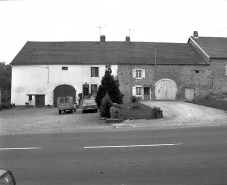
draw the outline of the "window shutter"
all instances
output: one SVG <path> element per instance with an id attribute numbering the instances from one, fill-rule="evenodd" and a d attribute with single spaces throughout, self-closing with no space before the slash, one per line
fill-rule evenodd
<path id="1" fill-rule="evenodd" d="M 133 78 L 136 78 L 136 70 L 133 70 Z"/>
<path id="2" fill-rule="evenodd" d="M 142 78 L 145 78 L 145 70 L 142 70 Z"/>
<path id="3" fill-rule="evenodd" d="M 226 77 L 227 75 L 227 64 L 225 65 L 226 71 Z"/>
<path id="4" fill-rule="evenodd" d="M 95 76 L 94 75 L 94 68 L 91 67 L 91 77 Z"/>
<path id="5" fill-rule="evenodd" d="M 132 87 L 132 95 L 135 96 L 136 96 L 136 87 Z"/>
<path id="6" fill-rule="evenodd" d="M 99 67 L 95 68 L 95 73 L 96 77 L 99 77 L 99 68 L 97 68 Z"/>

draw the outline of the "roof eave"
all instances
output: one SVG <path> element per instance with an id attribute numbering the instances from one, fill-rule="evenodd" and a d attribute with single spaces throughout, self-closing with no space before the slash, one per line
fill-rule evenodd
<path id="1" fill-rule="evenodd" d="M 210 59 L 227 59 L 227 57 L 210 57 Z"/>

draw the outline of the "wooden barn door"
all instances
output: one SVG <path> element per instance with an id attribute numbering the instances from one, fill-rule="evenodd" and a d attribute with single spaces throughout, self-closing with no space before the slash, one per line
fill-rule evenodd
<path id="1" fill-rule="evenodd" d="M 191 101 L 194 100 L 194 93 L 195 93 L 193 88 L 186 88 L 185 91 L 185 98 Z"/>
<path id="2" fill-rule="evenodd" d="M 177 90 L 176 85 L 172 80 L 164 79 L 159 81 L 158 82 L 155 87 L 155 94 L 156 100 L 175 100 L 176 98 L 176 94 Z"/>

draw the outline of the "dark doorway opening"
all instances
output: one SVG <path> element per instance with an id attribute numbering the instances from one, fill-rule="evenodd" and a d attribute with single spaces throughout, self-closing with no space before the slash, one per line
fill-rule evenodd
<path id="1" fill-rule="evenodd" d="M 144 87 L 144 100 L 150 100 L 150 87 Z"/>
<path id="2" fill-rule="evenodd" d="M 74 87 L 66 84 L 62 85 L 60 85 L 55 88 L 54 91 L 54 105 L 56 108 L 57 104 L 57 98 L 60 97 L 65 96 L 69 96 L 73 97 L 73 101 L 76 102 L 76 91 Z"/>
<path id="3" fill-rule="evenodd" d="M 83 87 L 83 97 L 84 99 L 88 99 L 89 97 L 89 85 L 88 84 L 84 84 Z"/>
<path id="4" fill-rule="evenodd" d="M 44 107 L 45 107 L 45 96 L 43 95 L 35 95 L 35 106 L 39 108 Z"/>

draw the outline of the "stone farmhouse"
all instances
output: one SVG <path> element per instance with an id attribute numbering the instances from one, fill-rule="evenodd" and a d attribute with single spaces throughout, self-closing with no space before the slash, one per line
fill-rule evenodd
<path id="1" fill-rule="evenodd" d="M 192 44 L 196 49 L 203 57 L 209 64 L 211 66 L 212 86 L 212 93 L 217 94 L 226 94 L 227 92 L 227 38 L 223 37 L 198 37 L 198 32 L 194 32 L 194 37 L 190 37 L 188 40 L 188 43 Z"/>
<path id="2" fill-rule="evenodd" d="M 56 105 L 57 96 L 72 96 L 75 102 L 78 98 L 78 94 L 82 93 L 83 98 L 95 97 L 98 87 L 105 72 L 105 65 L 111 65 L 112 73 L 119 81 L 121 91 L 124 95 L 124 102 L 129 101 L 131 96 L 139 97 L 142 100 L 176 100 L 182 97 L 191 100 L 204 96 L 208 93 L 227 93 L 227 38 L 198 37 L 198 33 L 195 31 L 193 36 L 189 38 L 187 43 L 169 43 L 147 42 L 131 42 L 128 36 L 125 41 L 119 42 L 106 42 L 105 36 L 101 36 L 99 42 L 27 42 L 11 63 L 12 67 L 12 78 L 11 101 L 17 105 L 23 105 L 27 102 L 35 107 L 42 107 L 46 105 Z"/>

